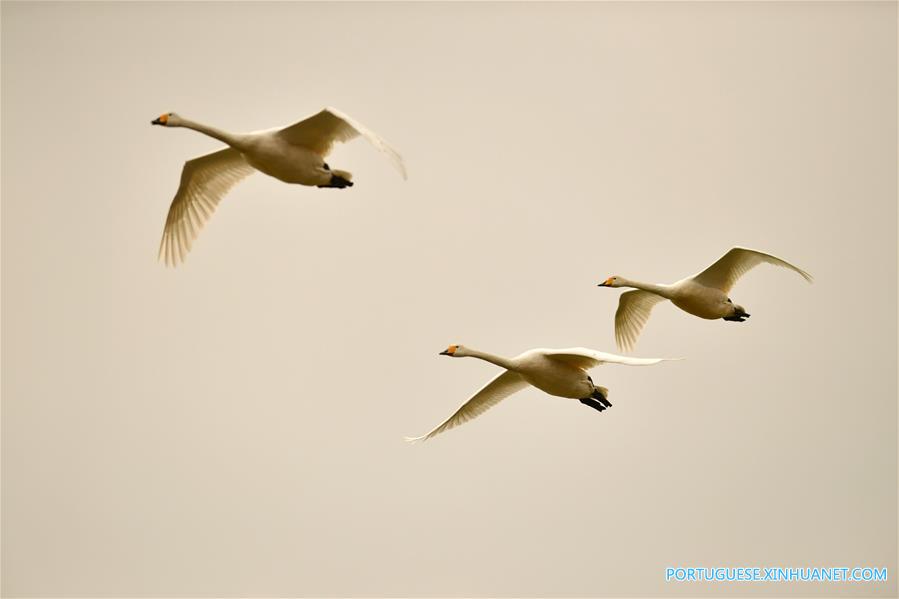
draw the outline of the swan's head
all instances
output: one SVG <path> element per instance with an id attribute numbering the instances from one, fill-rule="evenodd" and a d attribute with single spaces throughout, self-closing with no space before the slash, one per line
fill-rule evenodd
<path id="1" fill-rule="evenodd" d="M 442 351 L 439 355 L 445 355 L 453 357 L 463 357 L 467 355 L 465 347 L 461 345 L 455 344 L 449 346 L 446 350 Z"/>
<path id="2" fill-rule="evenodd" d="M 623 277 L 617 276 L 611 276 L 597 286 L 604 287 L 610 287 L 615 288 L 625 286 L 626 281 Z"/>
<path id="3" fill-rule="evenodd" d="M 155 119 L 151 121 L 151 125 L 158 125 L 172 127 L 176 126 L 180 126 L 181 122 L 180 116 L 173 112 L 169 112 L 161 115 Z"/>

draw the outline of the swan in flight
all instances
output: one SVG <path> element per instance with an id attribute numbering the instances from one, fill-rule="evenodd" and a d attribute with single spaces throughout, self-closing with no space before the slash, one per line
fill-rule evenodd
<path id="1" fill-rule="evenodd" d="M 231 133 L 184 118 L 175 113 L 166 113 L 151 121 L 153 125 L 168 127 L 185 127 L 205 134 L 227 144 L 227 148 L 189 160 L 183 167 L 180 185 L 170 206 L 160 246 L 159 257 L 172 267 L 184 261 L 199 231 L 212 214 L 219 202 L 234 185 L 257 170 L 287 183 L 326 188 L 345 188 L 353 185 L 351 173 L 330 168 L 325 159 L 335 143 L 348 141 L 360 135 L 385 154 L 405 180 L 406 172 L 401 156 L 381 138 L 348 116 L 332 108 L 325 108 L 316 114 L 288 127 L 241 134 Z"/>
<path id="2" fill-rule="evenodd" d="M 410 442 L 428 439 L 473 419 L 512 394 L 530 385 L 554 396 L 574 399 L 601 412 L 612 405 L 608 400 L 608 389 L 594 384 L 586 370 L 605 363 L 621 364 L 638 366 L 655 364 L 666 359 L 648 359 L 620 356 L 584 348 L 554 349 L 532 349 L 512 358 L 506 358 L 458 345 L 451 345 L 439 354 L 454 357 L 474 357 L 502 367 L 504 371 L 479 390 L 446 420 L 425 435 L 406 439 Z"/>
<path id="3" fill-rule="evenodd" d="M 691 314 L 709 320 L 722 319 L 726 321 L 742 322 L 750 316 L 742 306 L 733 303 L 727 295 L 740 277 L 756 266 L 765 263 L 793 270 L 809 282 L 813 280 L 810 274 L 775 256 L 747 248 L 734 247 L 713 264 L 698 274 L 669 285 L 663 285 L 637 282 L 618 276 L 613 276 L 600 283 L 599 287 L 631 287 L 636 289 L 621 294 L 615 317 L 615 331 L 616 343 L 620 350 L 631 351 L 655 304 L 666 299 L 670 300 L 674 305 Z"/>

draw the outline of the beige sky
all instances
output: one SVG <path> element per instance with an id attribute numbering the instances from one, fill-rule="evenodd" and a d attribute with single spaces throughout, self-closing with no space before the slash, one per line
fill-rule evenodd
<path id="1" fill-rule="evenodd" d="M 897 591 L 896 7 L 895 3 L 383 4 L 22 4 L 2 2 L 2 591 L 4 596 L 472 596 L 785 596 L 894 596 Z M 619 292 L 594 286 L 610 274 L 667 283 L 706 267 L 734 244 L 773 252 L 814 274 L 814 286 L 789 271 L 759 267 L 731 293 L 753 316 L 744 324 L 701 321 L 664 304 L 656 309 L 634 355 L 684 357 L 688 360 L 641 369 L 609 366 L 592 372 L 615 406 L 604 413 L 527 390 L 466 425 L 423 445 L 407 446 L 401 438 L 429 430 L 497 372 L 491 364 L 436 356 L 451 342 L 510 356 L 531 347 L 586 346 L 614 352 L 612 319 Z M 290 123 L 327 105 L 338 107 L 384 136 L 406 156 L 410 179 L 404 184 L 379 154 L 361 141 L 338 149 L 328 161 L 355 174 L 356 187 L 344 191 L 291 187 L 257 173 L 230 193 L 202 234 L 183 269 L 165 269 L 154 256 L 183 161 L 221 146 L 194 132 L 150 127 L 149 121 L 166 110 L 238 132 Z M 887 584 L 676 585 L 664 583 L 665 566 L 889 566 Z"/>

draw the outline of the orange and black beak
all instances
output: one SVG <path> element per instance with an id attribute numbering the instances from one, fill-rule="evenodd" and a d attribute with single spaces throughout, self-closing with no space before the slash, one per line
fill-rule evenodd
<path id="1" fill-rule="evenodd" d="M 168 116 L 167 114 L 164 114 L 159 117 L 151 121 L 152 126 L 153 125 L 161 125 L 165 126 L 167 124 Z"/>
<path id="2" fill-rule="evenodd" d="M 457 349 L 457 345 L 450 345 L 447 349 L 439 353 L 439 355 L 444 355 L 453 356 Z"/>
<path id="3" fill-rule="evenodd" d="M 606 280 L 598 285 L 598 286 L 603 287 L 611 287 L 613 280 L 611 277 Z"/>

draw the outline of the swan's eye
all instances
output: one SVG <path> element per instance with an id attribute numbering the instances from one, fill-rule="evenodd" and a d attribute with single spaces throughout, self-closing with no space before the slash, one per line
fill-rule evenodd
<path id="1" fill-rule="evenodd" d="M 323 168 L 326 170 L 330 170 L 330 168 L 328 164 L 327 163 L 323 163 Z"/>

